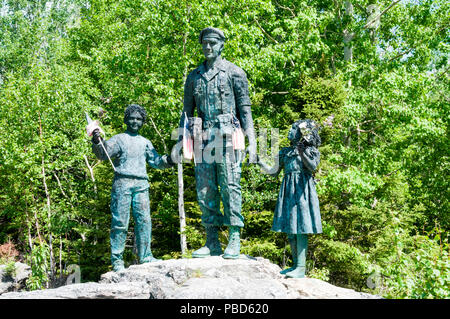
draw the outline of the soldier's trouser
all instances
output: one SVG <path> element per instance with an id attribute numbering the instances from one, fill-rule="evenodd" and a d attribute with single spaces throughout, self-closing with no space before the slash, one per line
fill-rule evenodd
<path id="1" fill-rule="evenodd" d="M 139 261 L 141 263 L 152 257 L 151 248 L 151 227 L 149 189 L 149 185 L 147 180 L 115 176 L 111 194 L 111 208 L 112 218 L 110 238 L 111 246 L 111 261 L 113 265 L 118 262 L 122 263 L 130 216 L 130 208 L 132 208 L 132 212 L 135 223 L 135 237 Z"/>
<path id="2" fill-rule="evenodd" d="M 202 224 L 205 226 L 211 225 L 218 226 L 231 226 L 244 227 L 244 219 L 241 213 L 242 200 L 240 180 L 241 176 L 241 161 L 239 155 L 233 160 L 227 160 L 226 156 L 223 157 L 223 161 L 219 163 L 205 163 L 207 162 L 198 163 L 195 167 L 195 172 L 197 195 L 199 205 L 202 212 Z M 222 199 L 224 214 L 220 213 L 220 199 Z"/>

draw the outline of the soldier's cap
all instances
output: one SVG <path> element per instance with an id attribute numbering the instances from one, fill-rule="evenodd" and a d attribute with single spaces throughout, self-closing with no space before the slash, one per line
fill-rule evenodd
<path id="1" fill-rule="evenodd" d="M 224 33 L 220 30 L 216 28 L 212 27 L 207 27 L 200 32 L 199 38 L 199 42 L 201 45 L 203 37 L 207 35 L 212 35 L 218 38 L 223 41 L 225 41 L 225 37 Z"/>

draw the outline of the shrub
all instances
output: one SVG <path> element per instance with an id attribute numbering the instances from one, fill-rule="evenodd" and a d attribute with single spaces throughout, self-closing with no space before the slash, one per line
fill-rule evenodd
<path id="1" fill-rule="evenodd" d="M 382 285 L 379 289 L 386 298 L 411 298 L 415 299 L 436 298 L 446 299 L 450 297 L 449 289 L 450 281 L 450 273 L 449 250 L 448 241 L 441 238 L 441 233 L 437 231 L 437 234 L 431 233 L 424 235 L 415 235 L 412 246 L 408 247 L 400 241 L 395 241 L 396 255 L 387 262 L 381 273 L 382 277 Z"/>
<path id="2" fill-rule="evenodd" d="M 0 245 L 0 264 L 7 264 L 12 261 L 16 261 L 19 256 L 19 252 L 16 249 L 14 244 L 10 242 L 7 242 L 7 243 Z"/>

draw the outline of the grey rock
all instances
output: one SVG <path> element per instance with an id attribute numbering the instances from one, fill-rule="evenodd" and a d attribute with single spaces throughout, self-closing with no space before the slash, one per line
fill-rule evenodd
<path id="1" fill-rule="evenodd" d="M 136 282 L 132 283 L 104 284 L 88 282 L 90 283 L 73 284 L 53 289 L 39 290 L 27 292 L 13 292 L 4 294 L 0 296 L 0 299 L 148 299 L 149 294 L 148 289 L 144 284 L 140 284 Z"/>
<path id="2" fill-rule="evenodd" d="M 31 274 L 31 267 L 25 264 L 20 262 L 15 262 L 15 275 L 12 277 L 6 274 L 7 265 L 0 265 L 0 295 L 4 294 L 4 293 L 13 291 L 17 291 L 24 288 L 26 281 Z"/>
<path id="3" fill-rule="evenodd" d="M 11 292 L 0 295 L 0 299 L 34 298 L 39 299 L 81 299 L 85 298 L 94 299 L 206 299 L 283 299 L 298 298 L 302 299 L 319 298 L 328 298 L 337 299 L 342 298 L 363 299 L 380 297 L 334 286 L 321 280 L 309 278 L 286 278 L 279 273 L 280 267 L 263 258 L 248 258 L 242 255 L 242 258 L 234 260 L 215 257 L 192 259 L 175 259 L 131 266 L 120 272 L 109 272 L 102 275 L 98 283 L 85 283 L 69 285 L 53 289 L 28 292 Z"/>
<path id="4" fill-rule="evenodd" d="M 290 293 L 290 298 L 307 299 L 380 299 L 380 297 L 366 293 L 358 292 L 354 290 L 335 286 L 321 280 L 313 278 L 290 278 L 281 280 Z"/>

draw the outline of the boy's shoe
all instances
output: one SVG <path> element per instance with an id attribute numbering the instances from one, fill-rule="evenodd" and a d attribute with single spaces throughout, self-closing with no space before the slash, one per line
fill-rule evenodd
<path id="1" fill-rule="evenodd" d="M 123 271 L 125 269 L 123 261 L 120 260 L 113 263 L 113 271 L 116 272 Z"/>

